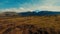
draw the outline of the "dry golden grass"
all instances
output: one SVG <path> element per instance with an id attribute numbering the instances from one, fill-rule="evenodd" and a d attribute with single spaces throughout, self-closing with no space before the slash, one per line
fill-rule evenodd
<path id="1" fill-rule="evenodd" d="M 11 26 L 14 27 L 15 27 L 22 24 L 33 24 L 37 26 L 39 28 L 53 28 L 57 30 L 60 30 L 60 16 L 31 16 L 27 17 L 10 17 L 0 18 L 0 27 L 3 27 L 1 28 L 0 29 L 0 33 L 2 34 L 6 29 L 11 27 Z M 12 25 L 13 25 L 14 26 L 12 26 Z M 15 30 L 14 29 L 14 31 L 15 31 Z M 11 34 L 11 33 L 10 32 L 10 34 Z M 15 34 L 16 34 L 16 33 L 15 32 Z"/>

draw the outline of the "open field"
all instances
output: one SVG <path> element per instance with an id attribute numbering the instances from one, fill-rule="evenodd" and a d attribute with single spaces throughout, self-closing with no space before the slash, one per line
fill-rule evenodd
<path id="1" fill-rule="evenodd" d="M 0 34 L 60 34 L 60 16 L 30 16 L 26 17 L 1 17 L 0 20 Z"/>

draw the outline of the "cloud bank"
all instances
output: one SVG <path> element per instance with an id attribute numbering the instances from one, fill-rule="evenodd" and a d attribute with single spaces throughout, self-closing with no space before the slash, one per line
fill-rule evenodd
<path id="1" fill-rule="evenodd" d="M 41 10 L 53 11 L 60 11 L 60 0 L 42 0 L 44 1 L 40 0 L 39 1 L 37 0 L 34 1 L 36 2 L 33 2 L 34 0 L 31 0 L 31 2 L 29 1 L 30 2 L 25 1 L 27 2 L 23 1 L 25 2 L 24 4 L 22 0 L 19 4 L 18 2 L 19 6 L 19 8 L 16 8 L 12 7 L 12 8 L 0 9 L 1 12 L 9 11 L 20 12 L 24 12 L 29 11 L 38 10 L 43 11 Z M 1 4 L 1 3 L 0 2 L 0 4 Z M 20 4 L 21 3 L 23 4 Z"/>
<path id="2" fill-rule="evenodd" d="M 24 8 L 22 7 L 18 8 L 14 8 L 4 9 L 0 10 L 2 12 L 10 11 L 17 12 L 24 12 L 37 10 L 44 11 L 44 10 L 51 11 L 60 11 L 60 6 L 39 6 L 41 7 L 37 7 L 33 8 L 34 7 L 30 8 Z"/>

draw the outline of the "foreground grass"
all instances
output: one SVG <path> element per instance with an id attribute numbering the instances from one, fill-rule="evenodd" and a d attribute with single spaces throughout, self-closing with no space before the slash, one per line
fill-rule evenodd
<path id="1" fill-rule="evenodd" d="M 0 28 L 0 30 L 1 32 L 4 32 L 6 28 L 6 29 L 12 26 L 12 27 L 15 27 L 22 24 L 33 24 L 33 25 L 36 25 L 38 28 L 53 28 L 57 30 L 60 30 L 60 16 L 29 16 L 29 17 L 5 17 L 5 18 L 0 18 L 0 26 L 3 26 L 3 28 Z M 12 25 L 13 25 L 13 26 Z"/>

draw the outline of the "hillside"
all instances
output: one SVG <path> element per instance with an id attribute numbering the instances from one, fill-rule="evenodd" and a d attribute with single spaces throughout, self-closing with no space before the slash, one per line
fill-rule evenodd
<path id="1" fill-rule="evenodd" d="M 17 12 L 8 12 L 10 11 L 6 12 L 0 13 L 0 17 L 7 17 L 5 16 L 9 17 L 7 16 L 11 17 L 10 16 L 16 17 L 14 16 L 25 16 L 23 17 L 28 16 L 51 16 L 56 15 L 60 15 L 60 12 L 56 11 L 57 12 L 53 11 L 35 11 L 37 10 L 33 11 L 21 12 L 15 13 Z"/>
<path id="2" fill-rule="evenodd" d="M 24 12 L 18 13 L 18 15 L 23 16 L 49 16 L 56 15 L 60 15 L 60 12 L 56 11 L 57 12 L 53 11 L 31 11 L 33 12 L 29 11 L 28 12 Z"/>
<path id="3" fill-rule="evenodd" d="M 0 18 L 0 34 L 60 34 L 60 15 L 56 15 L 58 16 L 33 16 L 21 17 L 10 17 Z"/>

